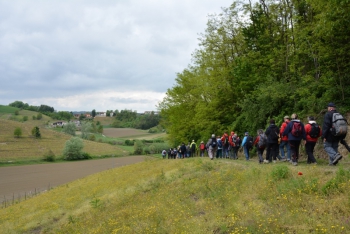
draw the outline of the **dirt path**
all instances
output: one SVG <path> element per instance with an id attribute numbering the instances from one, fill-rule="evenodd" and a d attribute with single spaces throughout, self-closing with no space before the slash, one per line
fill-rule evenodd
<path id="1" fill-rule="evenodd" d="M 80 178 L 99 172 L 113 168 L 135 163 L 144 161 L 144 156 L 130 156 L 132 157 L 113 158 L 85 161 L 81 161 L 66 163 L 42 164 L 36 165 L 5 167 L 0 167 L 0 204 L 4 201 L 11 201 L 19 198 L 24 199 L 25 194 L 27 194 L 44 191 L 50 188 L 67 183 Z"/>

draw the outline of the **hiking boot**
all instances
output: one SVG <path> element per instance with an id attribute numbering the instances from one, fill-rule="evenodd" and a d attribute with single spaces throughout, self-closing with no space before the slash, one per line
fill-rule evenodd
<path id="1" fill-rule="evenodd" d="M 332 163 L 332 164 L 336 165 L 338 162 L 338 161 L 342 159 L 342 155 L 338 154 L 336 154 L 335 158 Z"/>
<path id="2" fill-rule="evenodd" d="M 293 162 L 292 164 L 293 166 L 297 166 L 299 164 L 297 162 Z"/>
<path id="3" fill-rule="evenodd" d="M 269 161 L 265 159 L 263 162 L 263 163 L 268 164 L 269 162 Z"/>
<path id="4" fill-rule="evenodd" d="M 273 160 L 273 163 L 276 163 L 276 160 Z"/>

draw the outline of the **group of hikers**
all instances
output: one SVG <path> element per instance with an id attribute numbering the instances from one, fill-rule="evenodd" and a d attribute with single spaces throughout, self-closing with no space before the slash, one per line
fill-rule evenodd
<path id="1" fill-rule="evenodd" d="M 350 152 L 350 149 L 345 140 L 348 125 L 346 120 L 341 114 L 337 112 L 335 104 L 331 102 L 327 106 L 327 111 L 325 115 L 322 127 L 318 125 L 313 116 L 308 116 L 308 123 L 304 125 L 299 119 L 297 114 L 293 113 L 290 118 L 289 116 L 284 116 L 284 120 L 280 128 L 275 123 L 275 119 L 270 119 L 269 124 L 266 130 L 261 129 L 257 130 L 257 134 L 254 139 L 248 132 L 245 132 L 243 140 L 233 131 L 228 135 L 227 131 L 221 136 L 216 136 L 214 133 L 206 143 L 202 141 L 198 148 L 194 140 L 186 146 L 183 142 L 179 147 L 161 151 L 163 158 L 171 159 L 193 157 L 197 156 L 199 149 L 199 156 L 204 157 L 206 151 L 211 161 L 215 158 L 221 158 L 238 159 L 238 151 L 242 146 L 246 161 L 250 159 L 250 151 L 255 145 L 258 156 L 259 163 L 269 163 L 279 161 L 290 161 L 294 166 L 298 165 L 299 157 L 299 147 L 303 139 L 304 141 L 308 164 L 317 164 L 314 154 L 314 149 L 317 141 L 320 137 L 323 142 L 324 149 L 329 157 L 329 166 L 336 166 L 342 157 L 338 151 L 339 143 L 343 144 Z M 266 154 L 264 160 L 263 155 L 266 149 Z"/>

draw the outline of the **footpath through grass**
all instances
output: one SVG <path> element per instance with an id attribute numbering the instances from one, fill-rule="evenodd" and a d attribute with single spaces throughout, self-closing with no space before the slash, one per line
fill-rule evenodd
<path id="1" fill-rule="evenodd" d="M 53 189 L 41 195 L 0 210 L 0 228 L 3 233 L 348 233 L 350 226 L 349 220 L 350 214 L 350 169 L 342 166 L 335 167 L 302 165 L 294 167 L 287 163 L 260 165 L 254 161 L 210 160 L 206 158 L 192 158 L 183 160 L 153 159 L 137 164 L 113 169 L 78 180 Z"/>

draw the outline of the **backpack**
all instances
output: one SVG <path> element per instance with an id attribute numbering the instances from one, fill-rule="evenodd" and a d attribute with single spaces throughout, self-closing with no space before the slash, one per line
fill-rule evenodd
<path id="1" fill-rule="evenodd" d="M 332 127 L 331 132 L 333 135 L 334 136 L 345 136 L 347 133 L 347 126 L 348 124 L 346 119 L 339 113 L 333 113 L 332 120 Z"/>
<path id="2" fill-rule="evenodd" d="M 226 148 L 229 144 L 229 141 L 227 136 L 226 135 L 224 141 L 224 145 Z"/>
<path id="3" fill-rule="evenodd" d="M 292 126 L 291 134 L 295 137 L 300 137 L 302 133 L 302 127 L 300 122 L 293 121 Z"/>
<path id="4" fill-rule="evenodd" d="M 273 126 L 270 128 L 270 131 L 269 135 L 271 140 L 273 141 L 277 141 L 279 138 L 278 128 L 277 126 Z"/>
<path id="5" fill-rule="evenodd" d="M 235 146 L 237 147 L 241 147 L 240 146 L 241 141 L 240 138 L 236 138 L 235 142 Z"/>
<path id="6" fill-rule="evenodd" d="M 200 145 L 200 149 L 203 150 L 205 149 L 205 146 L 202 142 Z"/>
<path id="7" fill-rule="evenodd" d="M 192 151 L 195 151 L 196 147 L 196 144 L 194 143 L 192 143 L 191 148 Z"/>
<path id="8" fill-rule="evenodd" d="M 253 144 L 253 138 L 251 136 L 247 136 L 246 145 L 246 147 L 248 150 L 252 148 Z"/>
<path id="9" fill-rule="evenodd" d="M 318 138 L 320 133 L 320 128 L 318 124 L 314 123 L 313 124 L 309 124 L 311 125 L 311 129 L 309 133 L 310 137 L 314 138 Z"/>
<path id="10" fill-rule="evenodd" d="M 221 148 L 222 148 L 222 141 L 221 140 L 217 140 L 218 144 L 218 147 Z"/>
<path id="11" fill-rule="evenodd" d="M 257 146 L 258 144 L 258 148 L 262 149 L 266 147 L 267 142 L 267 138 L 265 134 L 259 134 L 259 140 Z"/>
<path id="12" fill-rule="evenodd" d="M 212 148 L 216 148 L 217 146 L 217 140 L 216 139 L 212 139 L 211 146 Z"/>

